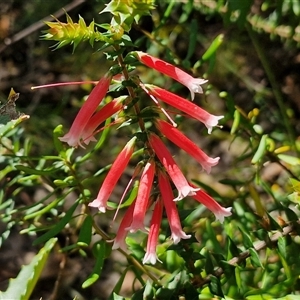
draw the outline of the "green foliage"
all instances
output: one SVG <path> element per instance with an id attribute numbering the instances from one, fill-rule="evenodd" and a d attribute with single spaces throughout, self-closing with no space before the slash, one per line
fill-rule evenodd
<path id="1" fill-rule="evenodd" d="M 64 46 L 69 44 L 73 45 L 73 52 L 81 41 L 89 41 L 92 47 L 95 41 L 107 42 L 107 43 L 111 42 L 110 38 L 104 34 L 100 33 L 95 27 L 95 23 L 92 21 L 88 27 L 83 19 L 80 15 L 78 23 L 74 23 L 70 16 L 66 13 L 67 23 L 63 23 L 58 20 L 55 22 L 44 22 L 51 28 L 46 31 L 42 38 L 46 40 L 53 40 L 59 42 L 53 46 L 56 50 Z"/>
<path id="2" fill-rule="evenodd" d="M 16 278 L 10 280 L 8 288 L 5 292 L 0 292 L 0 299 L 6 300 L 7 299 L 16 299 L 25 300 L 30 299 L 31 294 L 47 261 L 48 256 L 50 252 L 51 252 L 58 239 L 54 238 L 49 240 L 48 240 L 44 247 L 40 250 L 38 254 L 34 257 L 29 265 L 23 266 L 20 272 Z"/>
<path id="3" fill-rule="evenodd" d="M 299 127 L 297 106 L 282 91 L 286 89 L 274 74 L 279 71 L 274 63 L 271 51 L 265 46 L 273 41 L 290 55 L 298 51 L 300 6 L 298 1 L 263 1 L 261 5 L 253 1 L 163 1 L 118 1 L 112 0 L 100 13 L 110 13 L 111 23 L 86 22 L 81 15 L 77 23 L 66 13 L 66 24 L 58 20 L 46 23 L 50 28 L 43 34 L 43 39 L 56 41 L 55 50 L 67 45 L 73 45 L 73 51 L 86 41 L 96 49 L 95 55 L 102 55 L 103 50 L 110 65 L 118 61 L 115 73 L 131 71 L 181 94 L 187 91 L 149 68 L 146 73 L 130 55 L 122 55 L 143 48 L 149 53 L 173 63 L 197 76 L 210 79 L 201 105 L 225 114 L 222 124 L 223 128 L 198 140 L 207 148 L 213 148 L 225 163 L 210 175 L 200 175 L 189 160 L 184 166 L 191 172 L 190 179 L 206 191 L 225 207 L 233 206 L 233 215 L 222 224 L 202 205 L 196 207 L 191 198 L 177 204 L 184 231 L 193 236 L 174 245 L 169 238 L 170 230 L 168 221 L 163 221 L 157 248 L 158 261 L 155 266 L 143 265 L 147 233 L 138 231 L 126 238 L 127 250 L 112 251 L 112 242 L 117 230 L 103 213 L 93 214 L 88 205 L 94 198 L 116 154 L 124 143 L 123 137 L 132 137 L 131 125 L 137 125 L 141 117 L 146 120 L 145 127 L 151 128 L 153 119 L 161 111 L 143 102 L 142 110 L 133 114 L 112 116 L 99 128 L 99 140 L 85 150 L 69 148 L 59 139 L 67 129 L 58 124 L 48 142 L 52 145 L 53 153 L 45 153 L 36 146 L 37 140 L 26 133 L 29 116 L 21 114 L 14 118 L 7 114 L 7 104 L 0 106 L 0 217 L 4 227 L 0 237 L 0 249 L 10 238 L 14 227 L 22 234 L 34 237 L 33 245 L 45 245 L 28 266 L 23 267 L 18 276 L 10 281 L 8 289 L 0 294 L 0 299 L 29 299 L 41 274 L 49 253 L 53 248 L 67 257 L 78 258 L 86 263 L 88 259 L 93 261 L 92 267 L 80 283 L 81 288 L 90 292 L 106 275 L 106 264 L 113 262 L 113 271 L 118 273 L 118 279 L 108 294 L 110 299 L 300 299 L 299 292 L 300 261 L 298 257 L 300 236 L 299 208 L 300 194 L 300 164 Z M 140 181 L 132 176 L 132 185 L 116 200 L 112 197 L 108 201 L 109 217 L 128 208 L 136 198 Z M 137 86 L 135 77 L 120 81 L 117 77 L 109 95 L 118 97 L 126 88 L 129 95 Z M 176 121 L 188 134 L 198 136 L 199 129 L 175 115 Z M 126 112 L 134 109 L 138 99 L 127 105 L 127 94 L 123 101 Z M 145 15 L 152 20 L 152 28 L 143 29 Z M 139 149 L 131 156 L 134 163 L 143 152 Z M 137 132 L 138 144 L 146 140 L 142 132 Z M 216 22 L 221 29 L 210 33 L 210 26 Z M 157 197 L 158 189 L 153 189 L 151 199 Z M 135 277 L 128 292 L 128 279 Z M 43 196 L 35 197 L 38 190 L 44 190 Z M 185 161 L 179 152 L 174 158 Z M 112 219 L 119 225 L 119 214 Z M 118 118 L 124 118 L 123 122 L 119 127 Z M 96 295 L 94 299 L 101 299 L 102 295 Z M 79 57 L 85 55 L 79 51 Z"/>

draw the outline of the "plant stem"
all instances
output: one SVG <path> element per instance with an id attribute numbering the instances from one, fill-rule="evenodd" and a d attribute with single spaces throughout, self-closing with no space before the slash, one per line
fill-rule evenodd
<path id="1" fill-rule="evenodd" d="M 123 59 L 122 54 L 118 55 L 118 62 L 122 69 L 122 72 L 125 78 L 125 80 L 129 80 L 130 78 Z M 139 117 L 140 111 L 140 109 L 138 105 L 134 103 L 134 107 L 135 113 L 138 118 L 139 127 L 143 133 L 145 130 L 145 125 L 143 119 Z M 128 92 L 132 99 L 136 98 L 135 97 L 135 93 L 133 88 L 131 87 L 127 87 Z M 120 50 L 120 48 L 119 46 L 115 46 L 116 51 Z"/>

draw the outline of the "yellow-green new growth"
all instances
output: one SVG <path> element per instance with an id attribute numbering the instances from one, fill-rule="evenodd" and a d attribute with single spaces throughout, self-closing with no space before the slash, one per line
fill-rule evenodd
<path id="1" fill-rule="evenodd" d="M 110 12 L 114 17 L 111 24 L 113 25 L 117 24 L 121 26 L 128 32 L 131 28 L 132 23 L 136 22 L 136 24 L 143 15 L 149 15 L 151 10 L 155 8 L 153 0 L 113 0 L 107 4 L 105 9 L 99 13 Z"/>
<path id="2" fill-rule="evenodd" d="M 53 40 L 59 42 L 53 46 L 57 49 L 69 44 L 73 45 L 73 52 L 80 42 L 88 40 L 92 47 L 95 41 L 100 41 L 104 42 L 111 43 L 111 39 L 95 29 L 95 23 L 93 20 L 88 27 L 83 19 L 79 14 L 79 19 L 78 23 L 74 23 L 71 17 L 66 13 L 67 23 L 60 22 L 57 18 L 55 22 L 45 22 L 51 29 L 46 30 L 42 38 L 46 40 Z"/>

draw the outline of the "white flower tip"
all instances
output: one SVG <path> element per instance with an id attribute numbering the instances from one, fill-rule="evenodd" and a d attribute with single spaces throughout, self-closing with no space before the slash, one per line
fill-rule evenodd
<path id="1" fill-rule="evenodd" d="M 203 169 L 204 169 L 209 175 L 211 171 L 211 167 L 212 167 L 218 164 L 218 163 L 220 159 L 220 157 L 215 157 L 217 158 L 208 158 L 206 162 L 202 164 Z"/>
<path id="2" fill-rule="evenodd" d="M 139 221 L 133 221 L 131 225 L 129 227 L 125 228 L 125 230 L 131 232 L 129 233 L 134 233 L 138 231 L 139 230 L 144 231 L 142 232 L 146 232 L 146 230 L 143 223 Z"/>
<path id="3" fill-rule="evenodd" d="M 90 136 L 86 138 L 83 138 L 83 142 L 87 145 L 91 142 L 96 142 L 97 140 L 94 136 Z"/>
<path id="4" fill-rule="evenodd" d="M 179 243 L 181 239 L 187 239 L 191 238 L 191 235 L 184 234 L 186 233 L 181 230 L 180 232 L 176 233 L 172 233 L 171 239 L 172 238 L 174 244 L 178 244 Z"/>
<path id="5" fill-rule="evenodd" d="M 219 220 L 220 223 L 223 223 L 224 222 L 224 218 L 232 215 L 232 211 L 231 213 L 232 207 L 227 207 L 229 208 L 222 208 L 222 210 L 216 213 L 215 214 L 216 219 Z"/>
<path id="6" fill-rule="evenodd" d="M 198 78 L 193 78 L 191 82 L 188 85 L 189 91 L 190 89 L 191 97 L 192 102 L 194 99 L 195 93 L 203 94 L 203 90 L 201 86 L 201 85 L 209 81 L 204 79 Z"/>
<path id="7" fill-rule="evenodd" d="M 119 249 L 126 250 L 127 246 L 124 240 L 119 240 L 115 239 L 114 244 L 113 242 L 112 250 L 115 250 L 121 248 Z"/>
<path id="8" fill-rule="evenodd" d="M 105 213 L 106 211 L 106 207 L 102 205 L 99 201 L 100 200 L 95 199 L 94 201 L 88 204 L 88 206 L 98 208 L 100 212 Z"/>
<path id="9" fill-rule="evenodd" d="M 179 194 L 176 198 L 173 199 L 174 202 L 182 200 L 184 197 L 183 196 Z"/>
<path id="10" fill-rule="evenodd" d="M 160 261 L 158 262 L 162 263 L 161 260 L 159 260 L 156 254 L 157 253 L 146 253 L 143 260 L 143 264 L 145 264 L 149 263 L 153 265 L 157 264 L 156 263 L 156 261 Z"/>
<path id="11" fill-rule="evenodd" d="M 130 232 L 130 233 L 134 233 L 138 231 L 138 229 L 137 228 L 133 228 L 129 227 L 124 229 Z"/>
<path id="12" fill-rule="evenodd" d="M 208 130 L 208 134 L 211 134 L 212 130 L 213 127 L 218 126 L 218 121 L 223 118 L 225 117 L 223 116 L 218 116 L 210 115 L 210 116 L 206 122 L 205 121 L 205 126 L 206 126 Z M 220 125 L 219 127 L 221 127 Z"/>
<path id="13" fill-rule="evenodd" d="M 112 250 L 115 250 L 120 248 L 120 247 L 119 243 L 115 242 L 114 243 L 112 247 Z"/>
<path id="14" fill-rule="evenodd" d="M 80 144 L 78 139 L 70 136 L 68 132 L 67 134 L 66 134 L 62 137 L 57 138 L 62 142 L 66 142 L 69 146 L 73 147 L 77 147 Z"/>
<path id="15" fill-rule="evenodd" d="M 184 187 L 180 190 L 178 190 L 178 196 L 172 200 L 175 201 L 179 201 L 188 196 L 192 196 L 196 194 L 196 192 L 200 190 L 200 188 L 195 188 L 188 185 Z"/>

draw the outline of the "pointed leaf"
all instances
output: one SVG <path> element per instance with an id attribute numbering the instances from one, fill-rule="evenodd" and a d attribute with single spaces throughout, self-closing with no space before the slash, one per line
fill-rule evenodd
<path id="1" fill-rule="evenodd" d="M 251 262 L 253 266 L 257 268 L 259 267 L 264 268 L 262 264 L 258 255 L 258 254 L 254 248 L 251 248 L 249 249 Z"/>
<path id="2" fill-rule="evenodd" d="M 238 256 L 241 251 L 238 248 L 229 236 L 227 237 L 228 241 L 228 247 L 227 260 L 232 259 L 230 258 L 234 257 Z"/>
<path id="3" fill-rule="evenodd" d="M 63 143 L 58 139 L 63 136 L 63 127 L 62 125 L 58 125 L 53 131 L 53 143 L 56 150 L 61 156 L 64 152 L 64 148 Z"/>
<path id="4" fill-rule="evenodd" d="M 267 213 L 269 221 L 270 227 L 272 230 L 278 230 L 282 231 L 282 228 L 281 227 L 269 213 Z"/>
<path id="5" fill-rule="evenodd" d="M 16 278 L 10 280 L 8 288 L 5 292 L 0 293 L 0 299 L 2 300 L 13 299 L 26 300 L 30 299 L 30 296 L 39 278 L 45 264 L 47 260 L 49 254 L 52 249 L 57 241 L 57 238 L 51 238 L 33 259 L 29 265 L 23 266 L 20 272 Z"/>
<path id="6" fill-rule="evenodd" d="M 49 175 L 57 171 L 58 171 L 58 169 L 52 168 L 41 170 L 40 170 L 33 168 L 27 167 L 23 165 L 15 165 L 15 168 L 18 170 L 25 172 L 26 174 L 37 175 Z"/>
<path id="7" fill-rule="evenodd" d="M 73 205 L 67 212 L 63 218 L 51 229 L 44 234 L 38 238 L 33 242 L 33 245 L 36 245 L 43 242 L 48 240 L 58 234 L 65 226 L 70 220 L 71 219 L 74 212 L 79 203 L 79 201 L 76 201 Z"/>
<path id="8" fill-rule="evenodd" d="M 244 229 L 239 228 L 240 231 L 242 235 L 243 239 L 242 241 L 244 246 L 245 246 L 246 249 L 253 247 L 253 243 L 251 239 L 250 235 L 247 234 Z"/>
<path id="9" fill-rule="evenodd" d="M 87 246 L 90 244 L 92 236 L 92 225 L 93 221 L 91 216 L 89 215 L 87 215 L 83 222 L 82 226 L 81 226 L 78 238 L 77 244 L 80 246 Z"/>
<path id="10" fill-rule="evenodd" d="M 224 38 L 224 34 L 220 34 L 215 38 L 209 47 L 203 55 L 202 58 L 203 61 L 205 61 L 211 58 L 216 52 L 219 47 L 222 43 Z"/>
<path id="11" fill-rule="evenodd" d="M 113 293 L 111 297 L 110 296 L 109 300 L 125 300 L 125 298 L 116 294 L 117 293 Z"/>
<path id="12" fill-rule="evenodd" d="M 217 277 L 211 275 L 210 278 L 211 282 L 210 280 L 209 286 L 210 292 L 215 295 L 217 295 L 223 297 L 224 297 L 223 290 L 222 292 L 222 287 L 220 281 Z"/>
<path id="13" fill-rule="evenodd" d="M 105 257 L 106 249 L 106 242 L 105 240 L 101 240 L 101 241 L 95 244 L 93 248 L 93 252 L 95 257 L 96 257 L 96 263 L 93 270 L 92 274 L 83 282 L 82 287 L 82 288 L 86 288 L 93 284 L 99 279 L 102 272 Z"/>
<path id="14" fill-rule="evenodd" d="M 279 237 L 277 244 L 278 246 L 278 250 L 282 257 L 285 259 L 287 258 L 286 255 L 287 255 L 286 248 L 286 239 L 283 237 Z"/>
<path id="15" fill-rule="evenodd" d="M 205 264 L 205 270 L 207 274 L 212 274 L 214 270 L 214 266 L 211 258 L 210 253 L 207 253 Z"/>
<path id="16" fill-rule="evenodd" d="M 153 283 L 152 283 L 149 281 L 147 281 L 143 294 L 143 299 L 154 299 L 154 292 Z"/>

